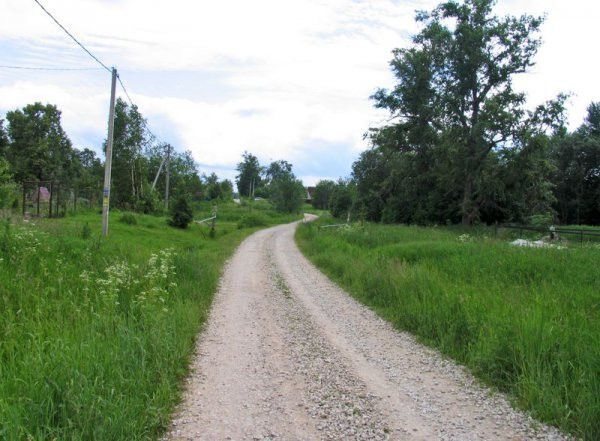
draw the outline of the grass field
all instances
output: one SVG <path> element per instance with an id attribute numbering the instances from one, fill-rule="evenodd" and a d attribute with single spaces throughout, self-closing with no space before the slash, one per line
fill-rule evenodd
<path id="1" fill-rule="evenodd" d="M 319 222 L 332 223 L 330 218 L 298 229 L 297 240 L 302 250 L 313 262 L 354 296 L 397 327 L 417 335 L 421 340 L 466 365 L 481 379 L 509 393 L 519 407 L 529 410 L 535 417 L 589 440 L 600 439 L 600 247 L 597 243 L 584 246 L 574 244 L 564 249 L 537 249 L 512 247 L 505 241 L 488 237 L 491 230 L 481 229 L 467 236 L 459 229 L 372 225 L 335 229 L 317 229 Z"/>
<path id="2" fill-rule="evenodd" d="M 192 225 L 187 231 L 167 227 L 165 218 L 135 214 L 136 226 L 120 222 L 121 213 L 111 212 L 109 240 L 100 239 L 100 215 L 95 212 L 54 220 L 35 220 L 28 223 L 1 223 L 0 235 L 0 440 L 40 439 L 83 440 L 143 440 L 157 438 L 168 424 L 171 411 L 178 400 L 180 381 L 185 374 L 195 338 L 208 312 L 223 264 L 243 238 L 260 226 L 291 221 L 299 216 L 279 216 L 264 203 L 250 208 L 231 205 L 220 206 L 215 238 L 210 238 L 207 227 Z M 198 207 L 197 219 L 210 214 L 211 207 L 205 204 Z M 259 223 L 242 221 L 252 217 L 259 218 Z M 84 232 L 87 223 L 92 231 Z"/>

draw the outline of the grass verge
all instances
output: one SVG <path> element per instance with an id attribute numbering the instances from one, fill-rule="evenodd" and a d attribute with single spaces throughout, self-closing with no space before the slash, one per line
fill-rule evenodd
<path id="1" fill-rule="evenodd" d="M 231 204 L 220 207 L 215 239 L 203 234 L 207 228 L 194 224 L 187 231 L 168 227 L 165 218 L 131 214 L 135 221 L 119 222 L 122 213 L 112 212 L 109 240 L 100 239 L 100 215 L 96 213 L 81 214 L 57 220 L 38 220 L 18 225 L 3 222 L 0 238 L 0 440 L 42 439 L 81 440 L 144 440 L 157 438 L 168 425 L 171 413 L 180 396 L 180 382 L 186 373 L 196 336 L 208 313 L 223 264 L 240 242 L 257 228 L 238 228 L 238 220 L 247 213 L 244 208 Z M 290 221 L 298 217 L 279 215 L 264 207 L 256 209 L 268 225 Z M 198 208 L 211 212 L 207 205 Z"/>
<path id="2" fill-rule="evenodd" d="M 480 378 L 508 393 L 519 406 L 532 412 L 535 417 L 589 440 L 600 439 L 600 247 L 596 244 L 558 249 L 537 249 L 513 247 L 504 242 L 486 237 L 484 231 L 475 236 L 444 228 L 371 225 L 337 229 L 317 229 L 318 222 L 299 227 L 296 238 L 301 250 L 320 268 L 356 298 L 399 328 L 417 335 L 421 340 L 466 365 Z"/>

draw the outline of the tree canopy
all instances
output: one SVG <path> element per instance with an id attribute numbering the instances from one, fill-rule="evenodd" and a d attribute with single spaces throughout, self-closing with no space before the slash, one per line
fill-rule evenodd
<path id="1" fill-rule="evenodd" d="M 379 89 L 372 97 L 376 106 L 390 112 L 390 124 L 370 130 L 368 135 L 373 147 L 362 154 L 353 167 L 353 179 L 356 185 L 357 208 L 366 219 L 394 222 L 437 223 L 460 222 L 464 224 L 510 220 L 526 221 L 529 216 L 552 213 L 556 200 L 551 179 L 554 168 L 551 158 L 551 138 L 565 131 L 564 103 L 567 97 L 562 95 L 530 111 L 525 107 L 526 95 L 514 89 L 513 82 L 516 75 L 526 72 L 532 65 L 540 44 L 540 28 L 544 19 L 527 15 L 501 17 L 494 14 L 495 0 L 451 0 L 442 3 L 430 12 L 418 12 L 415 19 L 422 27 L 409 48 L 394 50 L 391 67 L 398 82 L 392 90 Z M 588 118 L 596 122 L 596 112 Z"/>

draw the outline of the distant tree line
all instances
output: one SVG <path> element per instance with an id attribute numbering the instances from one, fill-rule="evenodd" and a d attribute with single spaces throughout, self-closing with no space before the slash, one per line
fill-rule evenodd
<path id="1" fill-rule="evenodd" d="M 262 166 L 256 156 L 248 152 L 244 152 L 242 160 L 237 167 L 238 174 L 236 180 L 238 191 L 241 197 L 269 199 L 277 211 L 289 213 L 299 213 L 306 198 L 306 191 L 301 180 L 297 178 L 293 172 L 293 165 L 284 160 L 273 161 L 267 166 Z"/>
<path id="2" fill-rule="evenodd" d="M 531 68 L 541 41 L 538 33 L 544 19 L 526 15 L 519 17 L 500 17 L 493 14 L 494 0 L 445 1 L 431 12 L 418 12 L 416 19 L 423 29 L 413 37 L 413 47 L 395 50 L 391 65 L 398 83 L 390 90 L 380 89 L 372 97 L 376 106 L 390 113 L 389 125 L 370 129 L 366 136 L 372 146 L 354 163 L 350 180 L 337 182 L 320 182 L 316 189 L 315 204 L 326 206 L 339 215 L 352 211 L 354 217 L 375 221 L 425 224 L 456 223 L 530 222 L 535 219 L 566 224 L 600 224 L 600 103 L 590 104 L 585 122 L 579 129 L 570 134 L 565 127 L 565 94 L 528 111 L 525 106 L 525 94 L 513 90 L 513 78 Z"/>
<path id="3" fill-rule="evenodd" d="M 233 186 L 229 180 L 220 180 L 215 173 L 201 176 L 190 151 L 176 152 L 169 145 L 156 142 L 146 128 L 146 122 L 136 106 L 129 106 L 125 101 L 118 99 L 115 106 L 115 122 L 111 190 L 111 207 L 148 213 L 161 211 L 164 206 L 165 188 L 165 166 L 153 190 L 152 185 L 167 151 L 171 150 L 169 166 L 170 176 L 170 197 L 174 201 L 183 197 L 189 200 L 232 200 Z M 36 103 L 7 113 L 5 119 L 0 119 L 0 208 L 19 203 L 18 187 L 24 180 L 49 180 L 60 182 L 61 188 L 86 190 L 86 194 L 96 194 L 99 198 L 103 189 L 104 163 L 90 148 L 76 149 L 61 126 L 61 113 L 55 105 Z"/>

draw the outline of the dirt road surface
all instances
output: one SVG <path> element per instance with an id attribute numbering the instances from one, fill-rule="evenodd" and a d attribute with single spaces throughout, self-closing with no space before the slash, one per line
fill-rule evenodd
<path id="1" fill-rule="evenodd" d="M 513 410 L 505 398 L 478 385 L 466 370 L 416 342 L 410 335 L 398 331 L 353 299 L 321 273 L 301 254 L 294 242 L 295 223 L 259 231 L 244 241 L 227 265 L 207 324 L 197 343 L 197 351 L 181 404 L 166 440 L 255 440 L 274 439 L 297 440 L 339 439 L 458 440 L 482 440 L 565 439 L 557 430 L 536 423 L 523 413 Z"/>

